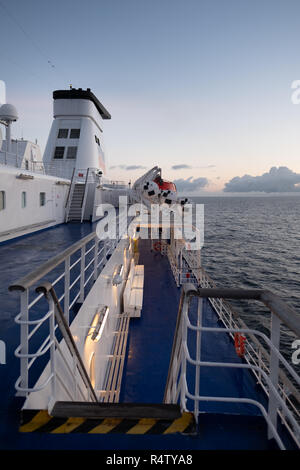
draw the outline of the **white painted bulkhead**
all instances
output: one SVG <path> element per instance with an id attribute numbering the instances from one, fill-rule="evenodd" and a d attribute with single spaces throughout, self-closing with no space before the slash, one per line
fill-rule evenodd
<path id="1" fill-rule="evenodd" d="M 7 166 L 2 166 L 0 177 L 0 242 L 1 242 L 59 224 L 64 222 L 65 206 L 67 196 L 70 184 L 68 180 L 61 179 Z"/>
<path id="2" fill-rule="evenodd" d="M 115 337 L 119 315 L 123 312 L 123 293 L 133 254 L 133 250 L 127 238 L 120 241 L 109 260 L 91 289 L 70 327 L 72 335 L 90 378 L 93 383 L 96 394 L 99 398 L 106 378 L 107 368 Z M 71 401 L 69 396 L 59 380 L 56 380 L 56 392 L 53 398 L 51 394 L 51 383 L 41 390 L 36 392 L 31 392 L 24 403 L 23 409 L 48 409 L 49 403 L 53 405 L 53 401 Z M 56 351 L 55 357 L 57 374 L 63 378 L 65 388 L 70 391 L 74 389 L 74 377 L 70 374 L 64 360 L 68 361 L 69 368 L 73 367 L 72 359 L 64 339 L 60 342 L 60 349 L 65 359 Z M 103 331 L 98 341 L 92 340 L 91 336 L 93 320 L 97 311 L 103 306 L 108 306 L 109 310 Z M 111 284 L 116 266 L 121 264 L 125 267 L 122 276 L 123 281 L 117 285 Z M 37 387 L 44 383 L 51 374 L 51 366 L 49 362 L 35 385 Z M 83 398 L 79 395 L 77 400 L 83 402 Z"/>
<path id="3" fill-rule="evenodd" d="M 36 143 L 21 139 L 13 139 L 10 144 L 10 151 L 8 151 L 8 145 L 6 140 L 3 140 L 2 147 L 0 150 L 0 164 L 31 170 L 41 171 L 43 168 L 42 162 L 43 163 L 42 157 L 39 145 Z"/>

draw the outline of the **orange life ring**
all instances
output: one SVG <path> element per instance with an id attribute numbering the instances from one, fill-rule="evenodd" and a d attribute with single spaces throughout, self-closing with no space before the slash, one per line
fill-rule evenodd
<path id="1" fill-rule="evenodd" d="M 236 352 L 239 357 L 244 357 L 245 351 L 245 343 L 246 339 L 243 335 L 239 333 L 235 333 L 234 338 L 234 343 Z"/>

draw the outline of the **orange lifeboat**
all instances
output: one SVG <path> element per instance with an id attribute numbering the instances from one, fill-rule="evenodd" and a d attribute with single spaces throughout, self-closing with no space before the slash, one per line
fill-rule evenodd
<path id="1" fill-rule="evenodd" d="M 177 190 L 176 185 L 172 182 L 164 180 L 160 177 L 156 177 L 154 180 L 154 181 L 162 191 L 170 191 L 177 192 Z"/>

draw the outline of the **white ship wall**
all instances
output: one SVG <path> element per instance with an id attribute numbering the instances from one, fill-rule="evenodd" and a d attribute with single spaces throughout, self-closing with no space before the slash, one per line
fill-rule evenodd
<path id="1" fill-rule="evenodd" d="M 21 168 L 26 168 L 26 167 L 30 170 L 35 170 L 39 171 L 42 167 L 42 157 L 40 149 L 38 144 L 25 140 L 21 139 L 11 140 L 11 150 L 9 153 L 7 150 L 7 144 L 6 140 L 3 140 L 2 147 L 0 150 L 0 163 L 11 166 Z"/>
<path id="2" fill-rule="evenodd" d="M 5 191 L 5 208 L 0 211 L 0 242 L 19 236 L 56 225 L 64 222 L 66 200 L 69 188 L 69 181 L 53 177 L 14 168 L 6 166 L 2 166 L 0 176 L 0 191 Z M 40 206 L 40 193 L 45 193 L 45 205 Z M 26 207 L 22 207 L 22 192 L 26 192 Z M 30 179 L 23 179 L 18 176 L 25 175 Z"/>

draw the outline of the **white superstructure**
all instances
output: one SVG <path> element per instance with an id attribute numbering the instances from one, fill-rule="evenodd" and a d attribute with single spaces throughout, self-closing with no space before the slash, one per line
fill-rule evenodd
<path id="1" fill-rule="evenodd" d="M 5 129 L 6 139 L 0 142 L 0 242 L 65 222 L 74 221 L 97 220 L 97 207 L 103 202 L 118 203 L 118 196 L 127 192 L 126 187 L 109 181 L 105 176 L 105 160 L 102 143 L 101 119 L 108 119 L 112 117 L 88 87 L 87 90 L 69 88 L 69 90 L 57 90 L 53 92 L 53 120 L 43 158 L 39 146 L 27 140 L 11 138 L 11 124 L 18 119 L 18 111 L 13 105 L 4 103 L 0 108 L 0 123 Z"/>

